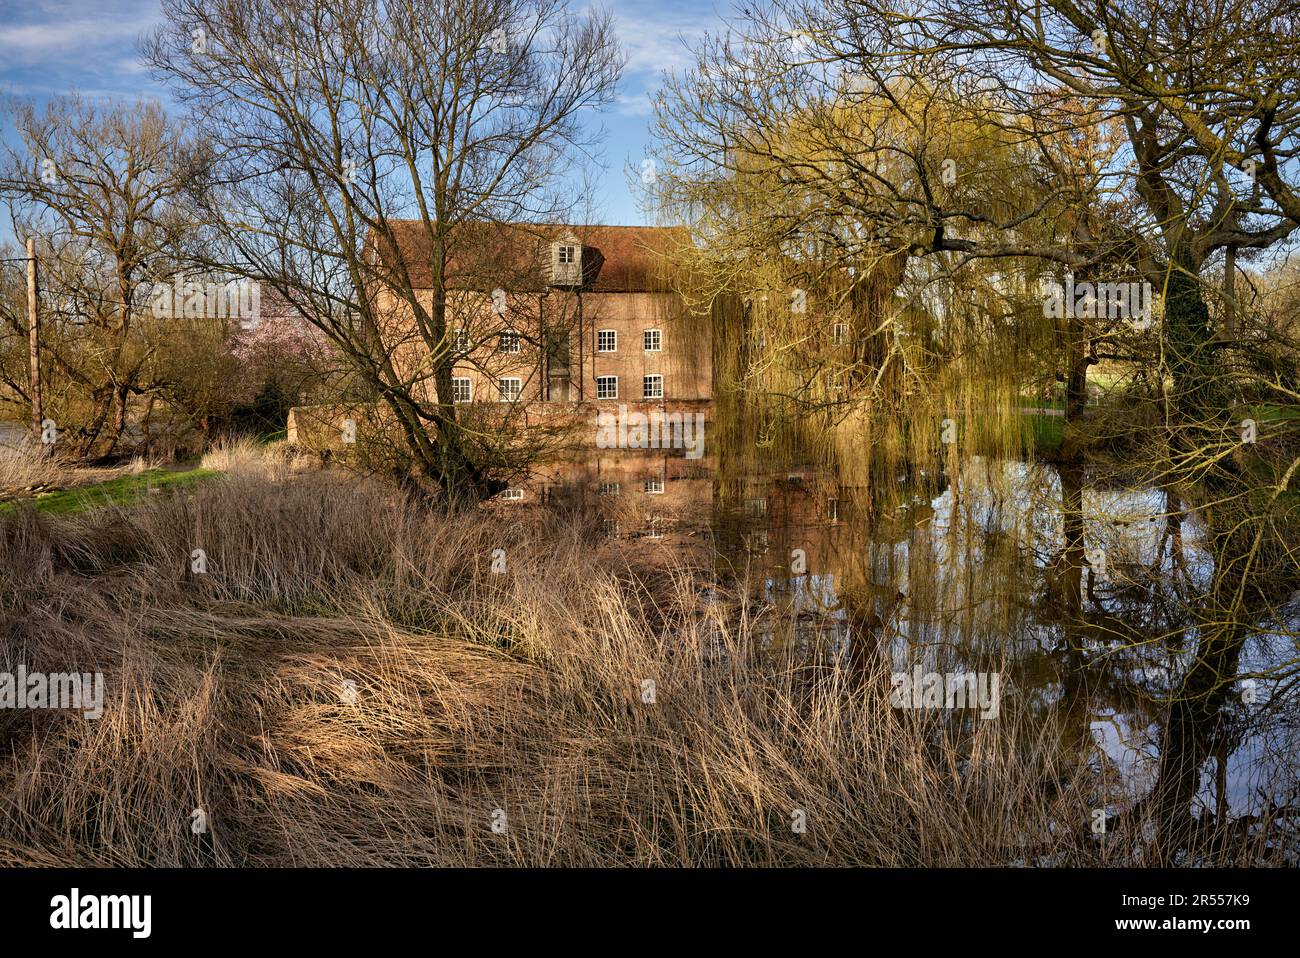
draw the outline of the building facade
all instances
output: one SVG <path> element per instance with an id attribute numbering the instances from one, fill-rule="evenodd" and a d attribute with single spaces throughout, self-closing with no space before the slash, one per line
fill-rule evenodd
<path id="1" fill-rule="evenodd" d="M 447 348 L 455 353 L 452 401 L 459 403 L 508 402 L 572 404 L 624 404 L 642 408 L 712 399 L 712 347 L 708 317 L 689 313 L 670 282 L 669 257 L 674 247 L 690 239 L 680 228 L 605 226 L 532 226 L 483 223 L 463 226 L 459 246 L 448 258 Z M 426 340 L 414 333 L 410 307 L 388 294 L 394 318 L 385 337 L 395 361 L 418 377 L 422 368 L 431 368 Z M 427 231 L 414 220 L 394 229 L 412 286 L 425 309 L 432 307 L 433 285 L 427 264 Z M 425 401 L 439 401 L 430 375 L 417 392 Z"/>

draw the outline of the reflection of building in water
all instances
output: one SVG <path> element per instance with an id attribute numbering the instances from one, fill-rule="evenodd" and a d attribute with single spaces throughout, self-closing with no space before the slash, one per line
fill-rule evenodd
<path id="1" fill-rule="evenodd" d="M 497 498 L 506 501 L 596 510 L 612 535 L 623 537 L 663 538 L 668 545 L 685 538 L 713 540 L 720 572 L 725 576 L 748 566 L 789 574 L 792 549 L 802 549 L 808 570 L 833 577 L 843 558 L 855 509 L 831 479 L 812 470 L 738 479 L 730 493 L 718 488 L 717 458 L 708 454 L 697 460 L 688 460 L 678 451 L 603 450 L 566 461 L 535 466 L 531 478 L 517 484 Z"/>
<path id="2" fill-rule="evenodd" d="M 758 615 L 760 643 L 771 648 L 791 647 L 824 659 L 869 650 L 902 606 L 894 542 L 928 517 L 925 505 L 903 512 L 899 522 L 867 521 L 870 511 L 862 507 L 860 489 L 841 486 L 833 475 L 823 470 L 800 469 L 735 478 L 728 489 L 720 489 L 716 523 L 719 578 L 747 582 L 754 604 L 750 614 Z M 855 634 L 867 641 L 852 641 Z"/>
<path id="3" fill-rule="evenodd" d="M 825 573 L 832 566 L 833 544 L 843 527 L 840 516 L 852 514 L 848 507 L 841 508 L 841 491 L 830 476 L 811 470 L 800 470 L 768 475 L 750 475 L 734 479 L 731 490 L 719 489 L 718 541 L 721 561 L 763 560 L 775 570 L 789 566 L 797 557 L 792 557 L 793 549 L 803 550 L 802 565 Z"/>
<path id="4" fill-rule="evenodd" d="M 619 533 L 664 562 L 698 556 L 715 570 L 706 600 L 734 645 L 710 625 L 717 662 L 741 649 L 818 666 L 797 671 L 801 682 L 832 681 L 852 695 L 874 686 L 888 694 L 891 673 L 923 668 L 928 672 L 998 674 L 1003 697 L 997 721 L 1032 730 L 1032 747 L 1051 749 L 1054 789 L 1076 774 L 1084 790 L 1106 792 L 1114 809 L 1158 809 L 1172 832 L 1185 827 L 1190 808 L 1212 809 L 1225 820 L 1292 800 L 1281 791 L 1295 782 L 1294 700 L 1271 711 L 1243 709 L 1233 680 L 1238 664 L 1224 661 L 1224 674 L 1208 677 L 1226 701 L 1171 721 L 1184 702 L 1211 701 L 1190 696 L 1207 641 L 1194 626 L 1214 569 L 1197 518 L 1165 490 L 1131 487 L 1067 469 L 1017 461 L 968 462 L 953 486 L 937 492 L 909 486 L 887 504 L 868 508 L 831 476 L 805 470 L 719 479 L 714 456 L 693 463 L 676 454 L 612 451 L 549 470 L 526 487 L 526 501 L 594 506 L 619 524 Z M 1249 673 L 1262 676 L 1293 652 L 1300 597 L 1289 614 L 1264 630 L 1280 640 L 1280 649 L 1261 657 L 1258 629 L 1242 630 Z M 928 717 L 969 743 L 985 720 L 968 709 Z M 1106 550 L 1105 575 L 1093 568 L 1096 549 Z"/>
<path id="5" fill-rule="evenodd" d="M 513 487 L 523 494 L 518 501 L 589 510 L 599 515 L 609 536 L 662 539 L 667 546 L 691 538 L 707 537 L 711 523 L 715 462 L 708 456 L 691 461 L 675 451 L 670 453 L 659 450 L 603 450 L 580 459 L 536 466 L 533 477 Z"/>

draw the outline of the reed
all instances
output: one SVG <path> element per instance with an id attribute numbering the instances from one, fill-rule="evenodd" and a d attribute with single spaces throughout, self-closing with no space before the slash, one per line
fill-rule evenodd
<path id="1" fill-rule="evenodd" d="M 1092 776 L 1064 751 L 1060 731 L 1005 710 L 997 722 L 958 720 L 891 708 L 887 663 L 760 651 L 740 583 L 705 602 L 714 578 L 707 567 L 645 564 L 636 543 L 604 540 L 583 516 L 439 514 L 379 486 L 332 472 L 284 473 L 246 464 L 192 491 L 72 516 L 46 517 L 29 510 L 0 517 L 0 668 L 103 671 L 108 692 L 101 720 L 59 711 L 0 712 L 0 863 L 94 866 L 813 865 L 915 866 L 1160 863 L 1171 857 L 1118 835 L 1101 842 L 1088 829 Z M 1193 860 L 1241 864 L 1265 859 L 1265 845 L 1245 836 L 1202 846 Z M 190 571 L 196 548 L 206 551 L 208 572 Z M 196 807 L 208 816 L 207 832 L 190 830 Z M 504 550 L 505 571 L 491 571 L 496 549 Z"/>

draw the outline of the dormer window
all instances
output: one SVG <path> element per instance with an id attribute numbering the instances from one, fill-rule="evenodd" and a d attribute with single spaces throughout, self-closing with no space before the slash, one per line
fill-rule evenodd
<path id="1" fill-rule="evenodd" d="M 582 283 L 582 248 L 576 236 L 570 234 L 561 237 L 550 245 L 549 262 L 544 262 L 544 266 L 548 269 L 550 285 L 562 287 L 580 287 Z"/>

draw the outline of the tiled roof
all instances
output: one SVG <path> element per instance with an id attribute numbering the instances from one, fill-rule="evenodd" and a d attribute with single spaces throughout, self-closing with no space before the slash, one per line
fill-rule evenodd
<path id="1" fill-rule="evenodd" d="M 601 292 L 634 292 L 667 290 L 664 254 L 691 241 L 687 230 L 681 227 L 515 224 L 468 222 L 453 228 L 449 243 L 448 284 L 450 288 L 532 290 L 542 291 L 546 285 L 542 267 L 552 242 L 573 237 L 583 246 L 583 290 Z M 421 220 L 392 220 L 388 221 L 415 288 L 431 288 L 430 234 Z M 376 243 L 385 264 L 396 264 L 389 242 Z"/>

